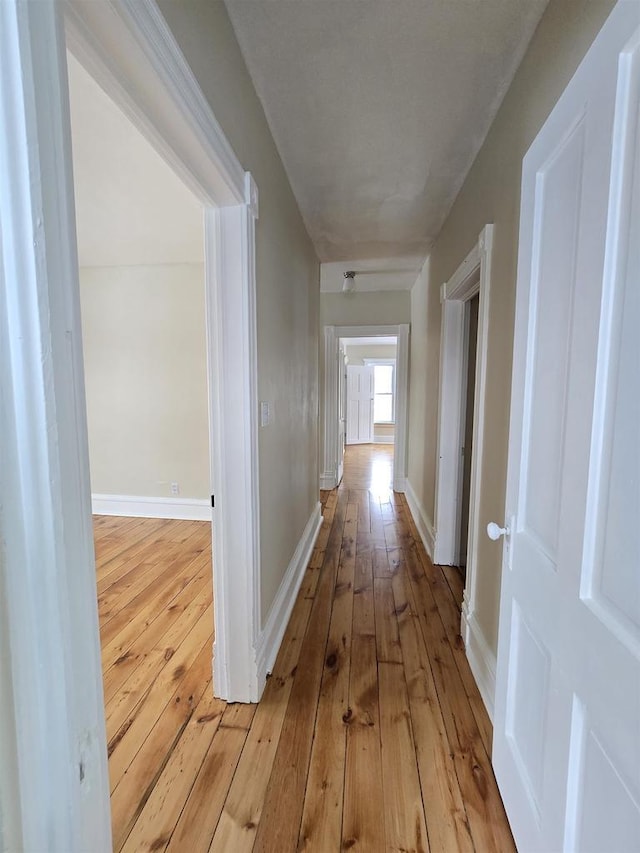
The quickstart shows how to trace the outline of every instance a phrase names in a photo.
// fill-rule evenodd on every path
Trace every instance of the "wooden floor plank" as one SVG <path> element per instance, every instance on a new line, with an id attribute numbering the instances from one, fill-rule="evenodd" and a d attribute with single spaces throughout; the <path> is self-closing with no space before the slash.
<path id="1" fill-rule="evenodd" d="M 342 834 L 342 848 L 370 853 L 384 850 L 384 803 L 381 783 L 382 771 L 378 686 L 373 585 L 373 558 L 369 547 L 357 549 L 356 557 L 354 587 L 352 655 L 354 664 L 350 672 L 349 705 L 345 718 L 347 726 L 345 780 Z"/>
<path id="2" fill-rule="evenodd" d="M 179 618 L 164 631 L 149 651 L 137 662 L 134 657 L 131 672 L 127 667 L 129 659 L 125 658 L 121 665 L 113 667 L 105 673 L 105 697 L 109 696 L 105 707 L 108 743 L 111 755 L 115 743 L 120 741 L 124 732 L 130 728 L 145 701 L 154 701 L 156 696 L 162 697 L 165 685 L 173 680 L 169 671 L 180 672 L 184 665 L 184 642 L 199 622 L 201 635 L 206 638 L 212 622 L 209 590 L 205 587 L 189 603 Z M 156 634 L 162 632 L 166 624 L 163 619 L 144 634 L 150 645 L 156 640 Z M 151 692 L 155 684 L 155 694 Z"/>
<path id="3" fill-rule="evenodd" d="M 385 814 L 385 849 L 394 853 L 409 851 L 424 853 L 429 850 L 426 825 L 418 772 L 405 678 L 402 664 L 379 662 L 378 667 L 380 702 L 380 727 L 382 750 L 382 773 Z"/>
<path id="4" fill-rule="evenodd" d="M 168 664 L 161 668 L 151 688 L 134 710 L 127 721 L 110 741 L 109 770 L 111 791 L 118 786 L 140 748 L 140 744 L 145 740 L 172 699 L 177 684 L 178 688 L 189 674 L 196 659 L 206 660 L 209 654 L 208 665 L 204 670 L 205 678 L 209 676 L 211 657 L 212 623 L 212 611 L 208 607 L 187 635 L 171 658 Z"/>
<path id="5" fill-rule="evenodd" d="M 159 713 L 153 726 L 145 736 L 141 746 L 128 763 L 119 780 L 112 788 L 111 801 L 113 841 L 114 850 L 120 850 L 178 743 L 197 705 L 205 691 L 210 688 L 211 658 L 211 644 L 205 641 L 182 678 L 176 679 L 177 687 Z M 137 730 L 135 736 L 143 736 Z"/>
<path id="6" fill-rule="evenodd" d="M 486 751 L 490 757 L 493 733 L 492 726 L 469 665 L 460 631 L 461 613 L 441 567 L 435 566 L 423 549 L 415 549 L 447 635 L 452 653 Z M 403 498 L 398 510 L 399 523 L 407 530 L 414 526 L 406 500 Z"/>
<path id="7" fill-rule="evenodd" d="M 224 713 L 226 703 L 214 697 L 212 688 L 209 684 L 169 758 L 122 849 L 126 853 L 157 852 L 164 850 L 168 844 Z"/>
<path id="8" fill-rule="evenodd" d="M 418 615 L 429 657 L 446 731 L 454 756 L 456 770 L 475 846 L 482 850 L 514 851 L 514 847 L 501 799 L 498 793 L 492 768 L 456 665 L 450 643 L 443 625 L 415 547 L 406 551 L 408 574 L 415 598 Z"/>
<path id="9" fill-rule="evenodd" d="M 340 561 L 335 589 L 320 695 L 316 715 L 315 730 L 323 732 L 323 737 L 314 740 L 305 794 L 304 807 L 298 849 L 324 853 L 327 849 L 336 850 L 340 847 L 341 837 L 345 763 L 346 735 L 344 720 L 348 707 L 349 682 L 356 545 L 362 502 L 348 503 L 344 525 Z M 363 523 L 368 528 L 368 512 Z"/>
<path id="10" fill-rule="evenodd" d="M 402 664 L 403 661 L 398 632 L 398 627 L 391 579 L 374 578 L 374 587 L 375 630 L 378 662 L 395 663 Z"/>
<path id="11" fill-rule="evenodd" d="M 408 578 L 404 570 L 393 579 L 393 586 L 410 708 L 429 842 L 432 853 L 448 853 L 454 851 L 469 853 L 474 849 L 452 752 L 446 732 L 428 657 Z"/>
<path id="12" fill-rule="evenodd" d="M 213 698 L 211 684 L 212 612 L 210 524 L 144 519 L 96 518 L 96 546 L 110 766 L 115 850 L 232 853 L 360 850 L 368 852 L 429 850 L 433 853 L 509 853 L 514 847 L 489 759 L 491 728 L 460 639 L 461 577 L 429 561 L 403 495 L 390 491 L 392 446 L 360 446 L 347 449 L 343 484 L 321 494 L 323 521 L 271 676 L 259 705 L 228 705 Z"/>
<path id="13" fill-rule="evenodd" d="M 235 706 L 228 706 L 198 773 L 188 799 L 166 849 L 172 853 L 199 852 L 208 851 L 244 744 L 255 712 L 255 705 L 244 705 L 239 709 Z"/>
<path id="14" fill-rule="evenodd" d="M 212 841 L 211 850 L 220 853 L 231 851 L 235 853 L 247 853 L 253 849 L 257 828 L 260 822 L 267 789 L 298 662 L 303 639 L 307 628 L 311 607 L 311 601 L 300 595 L 286 631 L 281 650 L 272 675 L 268 681 L 246 741 Z"/>
<path id="15" fill-rule="evenodd" d="M 315 720 L 328 635 L 331 612 L 342 542 L 342 532 L 344 524 L 346 495 L 342 496 L 336 508 L 334 527 L 327 547 L 324 569 L 320 579 L 301 653 L 305 665 L 297 669 L 269 784 L 254 847 L 256 852 L 269 853 L 278 850 L 295 850 L 300 829 L 308 769 L 315 725 Z"/>

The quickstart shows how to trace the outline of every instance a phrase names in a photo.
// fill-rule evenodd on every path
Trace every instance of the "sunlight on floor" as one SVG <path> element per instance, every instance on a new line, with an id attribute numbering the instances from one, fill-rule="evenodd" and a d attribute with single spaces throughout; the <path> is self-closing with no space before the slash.
<path id="1" fill-rule="evenodd" d="M 383 497 L 388 495 L 391 489 L 392 461 L 390 457 L 379 457 L 372 460 L 371 469 L 371 477 L 369 487 L 370 492 L 377 497 Z"/>

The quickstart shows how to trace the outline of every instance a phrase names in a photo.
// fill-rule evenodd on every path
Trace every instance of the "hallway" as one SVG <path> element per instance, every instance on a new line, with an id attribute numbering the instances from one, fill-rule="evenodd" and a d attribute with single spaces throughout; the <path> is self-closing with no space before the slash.
<path id="1" fill-rule="evenodd" d="M 378 444 L 347 449 L 344 480 L 337 490 L 322 493 L 324 523 L 294 609 L 274 671 L 259 706 L 227 705 L 211 698 L 209 690 L 176 691 L 177 700 L 166 701 L 175 726 L 164 725 L 168 743 L 162 749 L 150 730 L 140 748 L 142 775 L 120 764 L 120 782 L 112 796 L 115 850 L 262 851 L 276 853 L 299 850 L 431 851 L 508 851 L 514 848 L 489 760 L 491 728 L 458 637 L 462 586 L 457 571 L 433 567 L 427 558 L 403 497 L 389 490 L 392 448 Z M 192 562 L 187 589 L 199 590 L 193 624 L 202 625 L 190 654 L 204 672 L 208 655 L 205 620 L 210 618 L 201 568 L 207 564 L 206 550 Z M 198 549 L 203 549 L 202 526 L 187 522 L 170 522 L 172 539 L 180 525 L 191 526 Z M 122 747 L 117 740 L 110 759 L 112 773 Z M 159 650 L 166 645 L 159 623 L 155 630 Z M 183 692 L 187 708 L 171 711 Z M 125 680 L 120 701 L 126 701 L 128 688 Z M 96 528 L 105 539 L 105 519 Z M 110 704 L 118 702 L 116 689 L 110 692 Z M 155 621 L 169 617 L 170 606 Z"/>

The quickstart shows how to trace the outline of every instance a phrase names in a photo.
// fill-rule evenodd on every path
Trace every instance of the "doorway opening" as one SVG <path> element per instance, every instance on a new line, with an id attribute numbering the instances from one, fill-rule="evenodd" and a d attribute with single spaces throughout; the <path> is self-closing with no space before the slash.
<path id="1" fill-rule="evenodd" d="M 208 389 L 204 238 L 202 205 L 76 59 L 67 54 L 83 349 L 98 607 L 114 850 L 121 849 L 134 819 L 151 792 L 159 770 L 182 744 L 172 733 L 186 726 L 193 714 L 203 713 L 212 691 L 213 585 Z"/>
<path id="2" fill-rule="evenodd" d="M 477 578 L 475 569 L 478 538 L 480 534 L 479 503 L 478 497 L 481 483 L 486 375 L 493 226 L 488 224 L 479 235 L 477 243 L 442 289 L 442 306 L 438 427 L 438 449 L 436 478 L 434 564 L 462 566 L 464 570 L 464 594 L 462 608 L 462 634 L 467 647 L 474 618 Z"/>
<path id="3" fill-rule="evenodd" d="M 395 491 L 404 492 L 406 479 L 408 365 L 409 325 L 389 326 L 354 326 L 346 327 L 326 326 L 324 330 L 324 400 L 323 465 L 320 486 L 321 490 L 334 489 L 341 481 L 344 473 L 345 452 L 357 444 L 365 449 L 385 446 L 385 458 L 392 460 L 391 484 Z"/>
<path id="4" fill-rule="evenodd" d="M 477 294 L 464 304 L 464 339 L 463 350 L 465 357 L 465 364 L 463 368 L 464 387 L 463 398 L 464 411 L 461 419 L 463 426 L 460 454 L 462 462 L 461 467 L 460 499 L 458 503 L 457 536 L 457 557 L 454 563 L 465 578 L 466 572 L 469 526 L 470 498 L 473 445 L 474 411 L 478 329 L 479 295 Z"/>
<path id="5" fill-rule="evenodd" d="M 379 336 L 363 338 L 339 338 L 339 348 L 344 368 L 341 372 L 340 405 L 340 420 L 345 422 L 344 437 L 345 445 L 364 444 L 395 444 L 397 336 Z"/>

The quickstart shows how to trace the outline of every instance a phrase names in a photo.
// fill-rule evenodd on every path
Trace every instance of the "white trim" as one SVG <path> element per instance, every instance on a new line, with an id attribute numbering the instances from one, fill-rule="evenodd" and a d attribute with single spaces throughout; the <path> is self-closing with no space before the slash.
<path id="1" fill-rule="evenodd" d="M 210 500 L 202 499 L 155 497 L 146 497 L 123 495 L 92 494 L 92 512 L 98 515 L 151 518 L 206 521 L 211 522 L 211 511 Z"/>
<path id="2" fill-rule="evenodd" d="M 466 355 L 464 351 L 465 316 L 464 303 L 479 294 L 479 307 L 470 496 L 469 529 L 467 556 L 466 588 L 471 606 L 475 606 L 477 543 L 479 532 L 479 492 L 483 447 L 490 290 L 491 258 L 493 226 L 487 224 L 480 234 L 477 242 L 451 278 L 442 288 L 441 294 L 444 299 L 442 313 L 440 366 L 437 469 L 436 475 L 435 518 L 437 537 L 434 559 L 437 564 L 455 565 L 458 548 L 456 538 L 459 522 L 462 417 L 464 409 L 465 385 L 464 367 Z"/>
<path id="3" fill-rule="evenodd" d="M 0 510 L 0 586 L 8 645 L 4 651 L 11 681 L 4 685 L 14 704 L 12 767 L 0 766 L 0 774 L 13 773 L 15 813 L 11 815 L 13 837 L 21 836 L 16 849 L 111 851 L 108 774 L 90 501 L 89 472 L 72 177 L 65 44 L 60 9 L 57 3 L 34 3 L 5 0 L 0 5 L 0 159 L 0 363 Z"/>
<path id="4" fill-rule="evenodd" d="M 216 119 L 192 72 L 154 0 L 114 0 L 88 3 L 84 0 L 64 0 L 66 39 L 68 48 L 104 90 L 118 105 L 204 205 L 234 205 L 246 201 L 245 172 Z M 120 56 L 133 56 L 135 67 L 121 63 Z M 132 85 L 132 69 L 136 85 Z"/>
<path id="5" fill-rule="evenodd" d="M 395 442 L 394 436 L 391 435 L 377 434 L 374 431 L 373 444 L 386 444 L 393 445 Z"/>
<path id="6" fill-rule="evenodd" d="M 407 472 L 408 384 L 409 342 L 410 324 L 367 326 L 324 326 L 324 436 L 324 465 L 320 480 L 320 489 L 331 489 L 337 487 L 338 447 L 339 435 L 337 402 L 338 396 L 338 374 L 337 370 L 339 342 L 341 338 L 352 338 L 384 336 L 395 336 L 397 340 L 396 365 L 396 398 L 393 475 L 393 490 L 399 492 L 404 492 Z"/>
<path id="7" fill-rule="evenodd" d="M 320 488 L 326 490 L 334 489 L 338 484 L 338 438 L 339 434 L 338 423 L 338 376 L 339 340 L 335 333 L 336 326 L 324 326 L 324 396 L 323 400 L 324 410 L 324 462 L 320 479 Z"/>
<path id="8" fill-rule="evenodd" d="M 494 719 L 495 691 L 496 687 L 496 671 L 497 661 L 477 621 L 473 612 L 469 613 L 468 603 L 464 598 L 462 608 L 462 618 L 461 625 L 466 654 L 470 667 L 489 717 L 492 723 Z"/>
<path id="9" fill-rule="evenodd" d="M 405 497 L 425 549 L 430 559 L 433 561 L 435 548 L 435 531 L 432 523 L 428 517 L 424 508 L 418 499 L 412 486 L 409 480 L 406 480 Z"/>
<path id="10" fill-rule="evenodd" d="M 259 683 L 264 684 L 267 676 L 272 670 L 302 581 L 322 525 L 321 504 L 317 503 L 309 519 L 272 604 L 264 629 L 259 636 L 256 648 L 257 671 Z"/>
<path id="11" fill-rule="evenodd" d="M 260 700 L 260 690 L 255 662 L 255 646 L 261 621 L 260 608 L 260 583 L 257 362 L 254 253 L 255 249 L 254 219 L 246 204 L 208 211 L 208 252 L 215 252 L 215 263 L 209 266 L 217 284 L 210 294 L 209 319 L 214 332 L 209 336 L 213 359 L 218 366 L 215 377 L 213 421 L 219 427 L 214 436 L 212 493 L 216 496 L 213 533 L 215 576 L 215 594 L 214 693 L 230 701 L 253 702 Z"/>

